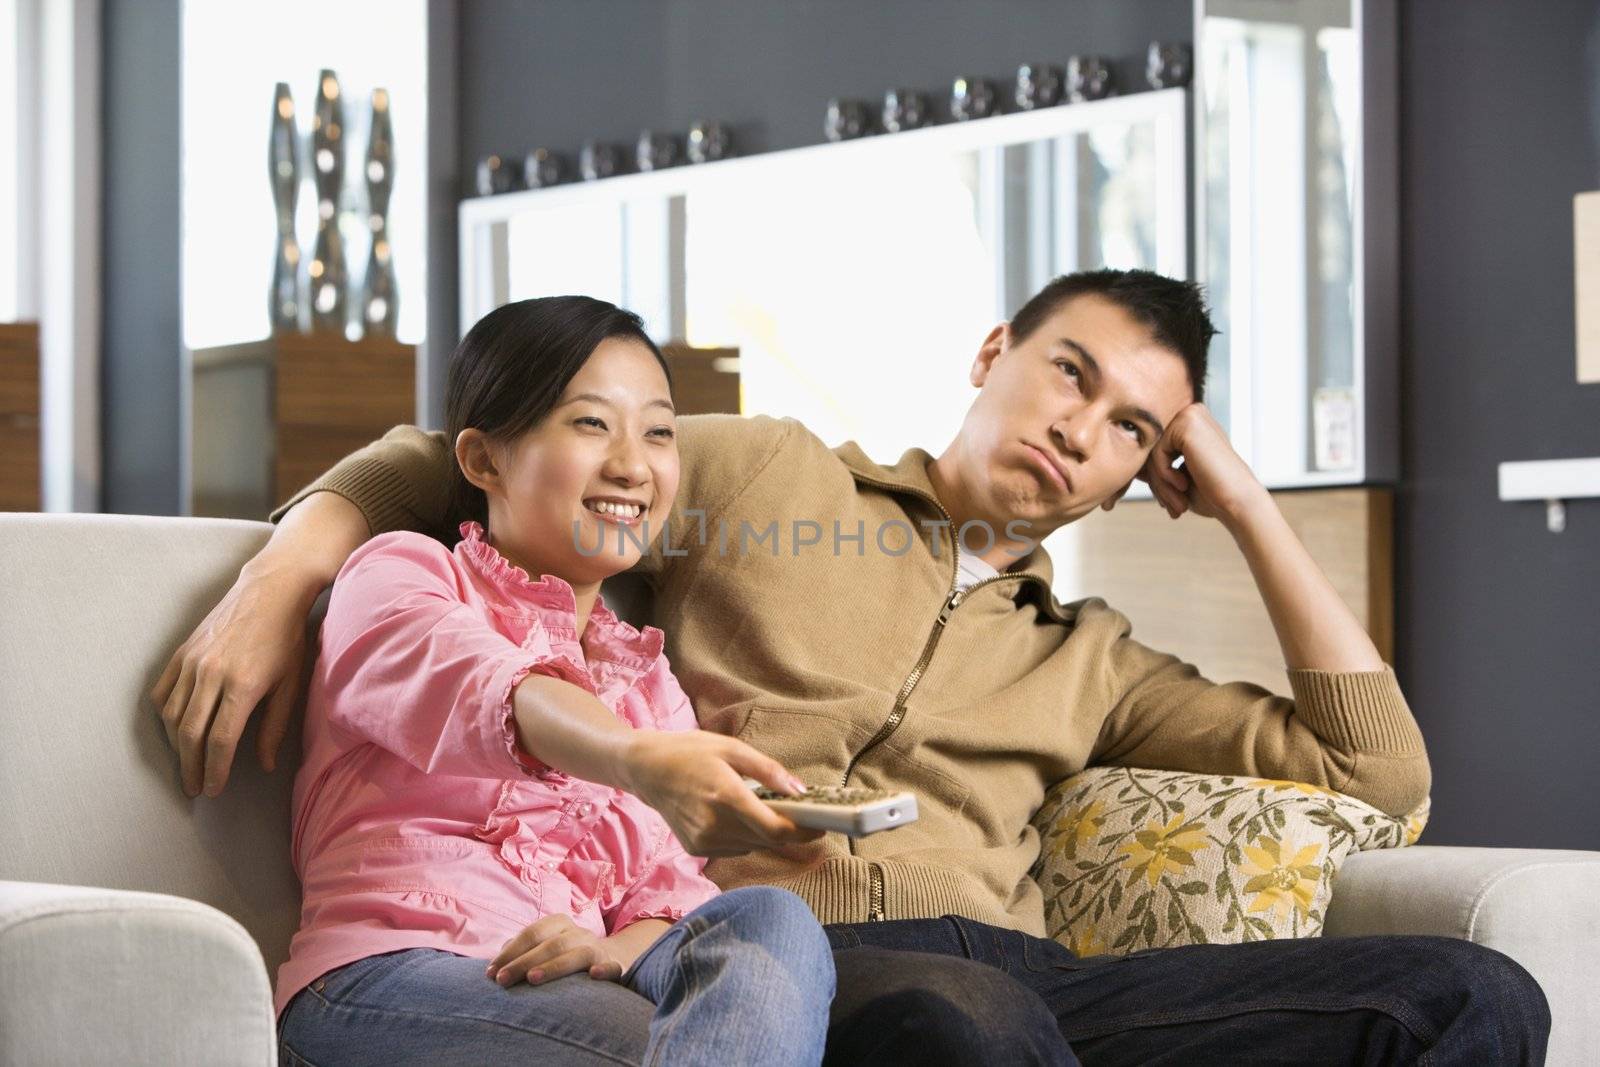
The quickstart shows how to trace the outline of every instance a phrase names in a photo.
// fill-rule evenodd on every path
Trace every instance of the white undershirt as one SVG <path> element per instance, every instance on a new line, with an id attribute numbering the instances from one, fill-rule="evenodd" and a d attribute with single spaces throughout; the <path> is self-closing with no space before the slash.
<path id="1" fill-rule="evenodd" d="M 974 554 L 963 549 L 958 549 L 958 569 L 956 581 L 957 589 L 963 591 L 980 581 L 998 576 L 999 570 Z"/>

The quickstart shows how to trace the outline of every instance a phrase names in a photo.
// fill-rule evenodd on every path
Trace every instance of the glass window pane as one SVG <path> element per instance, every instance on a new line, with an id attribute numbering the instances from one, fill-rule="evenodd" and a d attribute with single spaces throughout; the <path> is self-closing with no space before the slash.
<path id="1" fill-rule="evenodd" d="M 576 204 L 555 209 L 520 213 L 508 221 L 508 296 L 511 301 L 557 295 L 584 295 L 619 304 L 623 303 L 622 271 L 624 260 L 622 213 L 616 202 Z"/>
<path id="2" fill-rule="evenodd" d="M 770 169 L 758 185 L 734 185 L 688 196 L 686 268 L 687 333 L 694 346 L 739 347 L 744 411 L 797 417 L 830 445 L 856 439 L 870 455 L 893 461 L 907 446 L 941 444 L 957 431 L 971 395 L 958 387 L 984 333 L 998 320 L 995 255 L 979 230 L 975 160 L 968 154 L 871 157 Z"/>

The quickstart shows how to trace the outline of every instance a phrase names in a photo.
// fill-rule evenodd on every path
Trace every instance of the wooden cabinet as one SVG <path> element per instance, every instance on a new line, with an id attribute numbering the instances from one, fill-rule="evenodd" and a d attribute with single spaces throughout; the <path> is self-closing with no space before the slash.
<path id="1" fill-rule="evenodd" d="M 397 424 L 416 422 L 416 347 L 384 339 L 347 340 L 334 334 L 283 335 L 257 342 L 194 351 L 191 456 L 191 514 L 258 519 L 346 455 L 375 439 Z"/>
<path id="2" fill-rule="evenodd" d="M 41 507 L 41 454 L 39 326 L 31 323 L 0 324 L 0 511 L 38 511 Z"/>
<path id="3" fill-rule="evenodd" d="M 372 442 L 397 424 L 416 423 L 416 348 L 389 340 L 367 339 L 353 342 L 335 335 L 283 335 L 262 341 L 194 351 L 191 456 L 191 514 L 259 519 L 347 455 Z M 680 414 L 739 412 L 740 394 L 737 350 L 666 345 L 662 349 L 673 372 L 675 403 Z"/>
<path id="4" fill-rule="evenodd" d="M 741 410 L 740 381 L 738 366 L 739 350 L 734 348 L 694 348 L 686 345 L 669 343 L 661 346 L 672 375 L 674 404 L 678 415 L 722 413 L 738 414 Z"/>
<path id="5" fill-rule="evenodd" d="M 333 334 L 284 335 L 271 341 L 275 351 L 273 417 L 276 434 L 274 469 L 274 507 L 347 455 L 374 440 L 396 425 L 416 422 L 416 348 L 386 339 L 364 339 L 353 343 Z"/>

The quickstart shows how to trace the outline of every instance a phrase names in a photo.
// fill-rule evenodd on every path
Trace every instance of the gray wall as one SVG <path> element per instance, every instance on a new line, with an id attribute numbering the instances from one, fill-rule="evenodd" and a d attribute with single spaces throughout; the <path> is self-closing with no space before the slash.
<path id="1" fill-rule="evenodd" d="M 1191 40 L 1191 0 L 1080 0 L 1068 4 L 1059 0 L 788 0 L 756 3 L 749 0 L 472 0 L 460 14 L 462 187 L 471 188 L 471 162 L 490 153 L 518 152 L 540 145 L 573 151 L 589 136 L 631 143 L 645 127 L 682 131 L 702 117 L 731 123 L 743 151 L 765 151 L 821 142 L 827 100 L 836 96 L 877 98 L 894 85 L 936 90 L 963 73 L 1006 79 L 1022 62 L 1063 62 L 1072 53 L 1097 53 L 1120 59 L 1117 72 L 1122 84 L 1143 88 L 1143 52 L 1152 40 Z"/>
<path id="2" fill-rule="evenodd" d="M 103 0 L 102 137 L 103 204 L 102 289 L 102 509 L 112 513 L 177 514 L 180 504 L 180 297 L 179 280 L 180 0 Z"/>
<path id="3" fill-rule="evenodd" d="M 1600 5 L 1593 0 L 1542 0 L 1537 4 L 1416 0 L 1401 6 L 1402 210 L 1403 252 L 1402 471 L 1398 516 L 1398 668 L 1429 741 L 1435 773 L 1431 842 L 1600 848 L 1600 803 L 1593 783 L 1600 754 L 1600 499 L 1570 503 L 1566 533 L 1547 533 L 1542 505 L 1498 502 L 1495 472 L 1500 461 L 1600 456 L 1600 386 L 1575 380 L 1572 195 L 1600 187 Z"/>

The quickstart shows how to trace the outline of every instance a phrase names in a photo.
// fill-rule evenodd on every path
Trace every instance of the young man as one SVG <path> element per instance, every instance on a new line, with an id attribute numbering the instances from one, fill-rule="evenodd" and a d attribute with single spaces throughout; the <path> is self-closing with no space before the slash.
<path id="1" fill-rule="evenodd" d="M 1041 893 L 1027 875 L 1039 847 L 1029 822 L 1051 785 L 1093 763 L 1295 779 L 1342 791 L 1399 815 L 1426 796 L 1430 774 L 1421 736 L 1392 674 L 1200 400 L 1211 328 L 1197 287 L 1144 272 L 1101 271 L 1058 278 L 982 341 L 969 375 L 978 393 L 955 440 L 936 458 L 915 448 L 887 467 L 848 444 L 831 450 L 794 421 L 711 417 L 680 419 L 682 482 L 666 542 L 641 564 L 668 628 L 671 658 L 705 728 L 753 745 L 808 782 L 912 790 L 922 818 L 895 833 L 801 843 L 758 823 L 732 775 L 701 816 L 676 825 L 689 848 L 710 855 L 769 845 L 707 868 L 723 887 L 768 882 L 795 890 L 830 927 L 840 971 L 829 1054 L 846 1061 L 921 1056 L 1052 1062 L 1230 1059 L 1411 1059 L 1429 1052 L 1434 1062 L 1539 1062 L 1549 1023 L 1542 992 L 1514 961 L 1463 941 L 1402 937 L 1200 946 L 1081 961 L 1044 936 Z M 246 718 L 271 693 L 258 744 L 269 766 L 293 704 L 306 611 L 357 543 L 384 530 L 409 527 L 452 541 L 450 441 L 404 426 L 347 459 L 283 508 L 273 540 L 171 663 L 153 696 L 182 759 L 186 790 L 220 790 Z M 1132 641 L 1128 620 L 1096 598 L 1062 606 L 1050 594 L 1050 563 L 1038 540 L 1099 507 L 1110 509 L 1138 476 L 1174 518 L 1189 510 L 1224 523 L 1246 558 L 1282 644 L 1293 701 L 1243 683 L 1213 685 L 1188 665 Z M 618 488 L 627 487 L 626 443 L 619 443 Z"/>

